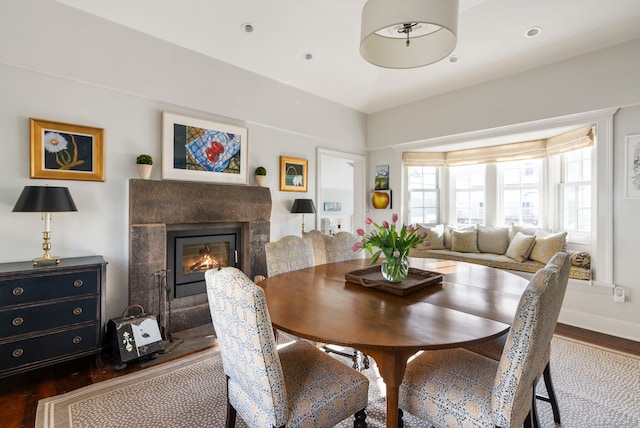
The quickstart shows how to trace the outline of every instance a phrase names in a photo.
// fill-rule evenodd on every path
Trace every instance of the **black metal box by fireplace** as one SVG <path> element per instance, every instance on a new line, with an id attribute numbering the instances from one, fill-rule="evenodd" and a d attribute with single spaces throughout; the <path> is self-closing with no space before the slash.
<path id="1" fill-rule="evenodd" d="M 241 228 L 220 228 L 208 229 L 167 231 L 167 287 L 173 290 L 172 297 L 179 298 L 206 292 L 204 274 L 206 270 L 231 266 L 242 269 L 240 252 L 242 247 Z"/>

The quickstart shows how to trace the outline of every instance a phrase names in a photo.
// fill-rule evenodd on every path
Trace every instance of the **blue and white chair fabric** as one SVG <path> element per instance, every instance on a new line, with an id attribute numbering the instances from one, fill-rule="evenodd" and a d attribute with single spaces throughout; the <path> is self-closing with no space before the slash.
<path id="1" fill-rule="evenodd" d="M 265 244 L 265 250 L 267 273 L 269 277 L 284 273 L 302 269 L 314 266 L 314 258 L 313 245 L 312 240 L 292 235 L 288 235 L 275 242 L 270 242 Z"/>
<path id="2" fill-rule="evenodd" d="M 366 427 L 364 410 L 367 404 L 369 381 L 365 376 L 304 341 L 293 342 L 281 348 L 277 348 L 263 290 L 236 268 L 228 267 L 218 271 L 210 270 L 205 273 L 206 287 L 212 320 L 220 348 L 224 371 L 227 377 L 227 427 L 234 427 L 237 413 L 251 427 L 331 427 L 355 414 L 354 427 Z"/>
<path id="3" fill-rule="evenodd" d="M 561 303 L 566 289 L 566 283 L 562 284 L 560 278 L 563 273 L 557 265 L 549 264 L 534 274 L 520 300 L 499 361 L 462 348 L 423 352 L 408 364 L 403 382 L 400 387 L 399 409 L 425 420 L 435 427 L 466 426 L 483 427 L 511 427 L 532 426 L 534 422 L 535 405 L 534 390 L 538 375 L 545 364 L 545 352 L 549 346 L 558 317 Z"/>
<path id="4" fill-rule="evenodd" d="M 549 346 L 545 350 L 543 360 L 546 362 L 539 372 L 537 378 L 543 378 L 547 392 L 547 396 L 537 394 L 536 398 L 550 403 L 552 410 L 554 422 L 560 424 L 561 422 L 559 407 L 552 380 L 550 366 L 551 347 L 549 342 Z M 487 342 L 465 347 L 467 349 L 480 354 L 497 361 L 501 358 L 508 333 L 507 333 L 495 339 Z M 560 251 L 554 255 L 545 266 L 550 267 L 554 266 L 560 270 L 560 287 L 566 288 L 570 272 L 571 264 L 569 255 Z M 561 306 L 563 299 L 558 299 L 555 304 Z M 534 425 L 538 422 L 534 419 Z M 537 415 L 532 415 L 535 419 Z"/>

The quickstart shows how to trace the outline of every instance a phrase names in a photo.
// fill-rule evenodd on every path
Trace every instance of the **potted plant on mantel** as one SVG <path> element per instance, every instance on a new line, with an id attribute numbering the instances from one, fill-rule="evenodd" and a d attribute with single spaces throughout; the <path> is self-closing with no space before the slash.
<path id="1" fill-rule="evenodd" d="M 255 173 L 256 182 L 259 187 L 265 187 L 266 176 L 267 174 L 266 168 L 260 166 L 256 168 Z"/>
<path id="2" fill-rule="evenodd" d="M 148 180 L 150 178 L 153 162 L 152 156 L 146 154 L 142 154 L 137 156 L 136 160 L 139 176 L 142 179 Z"/>

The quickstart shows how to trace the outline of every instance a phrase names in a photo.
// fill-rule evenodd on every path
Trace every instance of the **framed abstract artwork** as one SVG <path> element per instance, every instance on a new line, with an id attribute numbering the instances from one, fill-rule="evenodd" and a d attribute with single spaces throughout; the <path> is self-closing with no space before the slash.
<path id="1" fill-rule="evenodd" d="M 306 192 L 308 185 L 308 160 L 304 159 L 281 156 L 280 159 L 280 190 L 285 191 Z"/>
<path id="2" fill-rule="evenodd" d="M 635 199 L 640 198 L 640 134 L 626 136 L 625 176 L 625 180 L 626 198 L 633 198 Z"/>
<path id="3" fill-rule="evenodd" d="M 162 116 L 162 179 L 169 179 L 225 183 L 230 184 L 247 184 L 247 164 L 248 152 L 247 129 L 243 127 L 164 112 Z"/>
<path id="4" fill-rule="evenodd" d="M 30 123 L 31 152 L 30 157 L 30 177 L 34 178 L 89 181 L 104 181 L 104 162 L 103 151 L 104 129 L 31 118 Z"/>

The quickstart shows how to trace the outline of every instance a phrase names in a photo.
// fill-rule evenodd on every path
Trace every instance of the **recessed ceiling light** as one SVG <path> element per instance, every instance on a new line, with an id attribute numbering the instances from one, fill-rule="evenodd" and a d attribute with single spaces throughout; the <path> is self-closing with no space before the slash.
<path id="1" fill-rule="evenodd" d="M 459 56 L 453 55 L 451 56 L 450 56 L 448 60 L 450 63 L 454 63 L 458 62 L 459 58 L 457 57 Z"/>
<path id="2" fill-rule="evenodd" d="M 241 28 L 244 32 L 249 33 L 253 32 L 254 28 L 252 24 L 248 23 L 243 23 L 241 26 Z"/>
<path id="3" fill-rule="evenodd" d="M 308 60 L 314 59 L 313 58 L 313 54 L 309 52 L 307 52 L 303 54 L 303 59 Z"/>
<path id="4" fill-rule="evenodd" d="M 532 38 L 538 36 L 541 32 L 542 31 L 541 27 L 535 26 L 533 27 L 532 27 L 525 32 L 525 36 L 528 38 Z"/>

